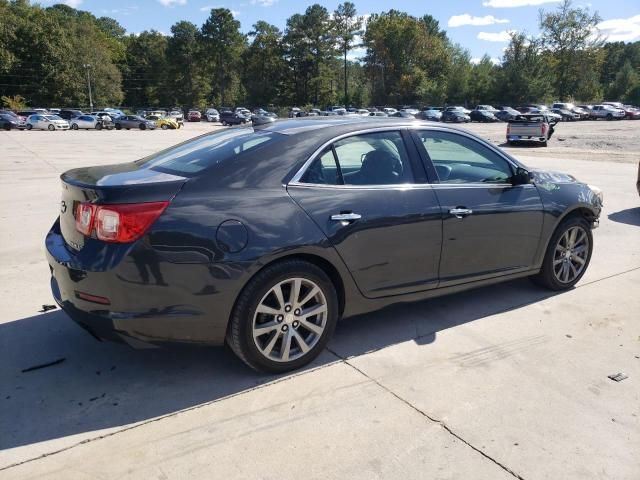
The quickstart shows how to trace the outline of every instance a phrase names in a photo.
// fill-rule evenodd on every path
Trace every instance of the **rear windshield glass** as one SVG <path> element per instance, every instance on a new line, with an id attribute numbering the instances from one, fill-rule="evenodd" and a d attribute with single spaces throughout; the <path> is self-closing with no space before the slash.
<path id="1" fill-rule="evenodd" d="M 274 132 L 257 132 L 250 128 L 234 128 L 196 138 L 171 148 L 167 149 L 138 161 L 140 165 L 181 174 L 195 174 L 213 165 L 232 159 L 245 152 L 253 151 L 284 136 Z"/>

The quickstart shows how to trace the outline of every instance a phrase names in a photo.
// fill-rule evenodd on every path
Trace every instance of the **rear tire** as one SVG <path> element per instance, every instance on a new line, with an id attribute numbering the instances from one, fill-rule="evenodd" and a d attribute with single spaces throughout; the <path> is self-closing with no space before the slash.
<path id="1" fill-rule="evenodd" d="M 301 260 L 286 260 L 270 266 L 260 272 L 247 284 L 238 298 L 227 331 L 227 343 L 238 357 L 253 369 L 264 372 L 281 373 L 300 368 L 310 362 L 319 355 L 332 335 L 338 318 L 338 299 L 334 285 L 324 271 L 315 265 Z M 304 312 L 313 309 L 320 313 L 305 316 Z"/>
<path id="2" fill-rule="evenodd" d="M 593 245 L 593 240 L 590 223 L 582 216 L 573 215 L 565 219 L 560 223 L 551 237 L 546 251 L 541 270 L 537 275 L 530 277 L 533 282 L 541 286 L 554 291 L 560 291 L 570 289 L 582 278 L 588 267 L 592 253 Z"/>

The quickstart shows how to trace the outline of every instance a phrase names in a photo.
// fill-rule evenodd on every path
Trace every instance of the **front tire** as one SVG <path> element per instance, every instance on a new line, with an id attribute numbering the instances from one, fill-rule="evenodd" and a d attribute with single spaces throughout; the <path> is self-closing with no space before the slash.
<path id="1" fill-rule="evenodd" d="M 593 240 L 590 223 L 583 216 L 571 216 L 561 222 L 550 239 L 540 272 L 531 278 L 534 283 L 554 291 L 566 290 L 572 288 L 584 275 L 590 262 L 593 246 Z"/>
<path id="2" fill-rule="evenodd" d="M 31 124 L 27 124 L 26 129 L 28 130 L 32 130 L 33 126 Z"/>
<path id="3" fill-rule="evenodd" d="M 268 267 L 256 275 L 246 286 L 238 299 L 230 320 L 227 333 L 227 342 L 236 355 L 253 369 L 264 372 L 281 373 L 300 368 L 313 360 L 324 348 L 334 331 L 338 316 L 338 299 L 335 287 L 325 272 L 314 264 L 299 260 L 286 260 Z"/>
<path id="4" fill-rule="evenodd" d="M 77 124 L 73 123 L 71 126 L 72 129 L 74 130 L 78 130 L 78 128 L 79 128 Z"/>
<path id="5" fill-rule="evenodd" d="M 142 123 L 139 125 L 139 129 L 141 130 L 145 130 L 146 129 L 146 125 Z"/>
<path id="6" fill-rule="evenodd" d="M 162 126 L 161 124 L 161 128 L 162 130 L 166 130 L 168 129 L 168 125 L 164 124 Z"/>
<path id="7" fill-rule="evenodd" d="M 98 123 L 97 125 L 96 123 L 95 129 L 98 130 L 102 130 L 102 126 L 103 128 L 102 124 Z"/>
<path id="8" fill-rule="evenodd" d="M 115 129 L 117 130 L 121 130 L 122 128 L 121 124 L 115 124 Z"/>
<path id="9" fill-rule="evenodd" d="M 50 125 L 46 128 L 50 131 L 54 131 L 55 129 L 56 128 L 52 125 Z"/>

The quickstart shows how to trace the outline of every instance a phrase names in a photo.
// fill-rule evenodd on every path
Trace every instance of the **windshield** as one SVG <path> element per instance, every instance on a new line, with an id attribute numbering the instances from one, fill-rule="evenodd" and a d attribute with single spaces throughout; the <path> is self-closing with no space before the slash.
<path id="1" fill-rule="evenodd" d="M 57 115 L 45 115 L 44 117 L 49 120 L 62 120 L 62 118 Z"/>
<path id="2" fill-rule="evenodd" d="M 237 128 L 223 131 L 199 137 L 140 160 L 136 163 L 151 168 L 155 168 L 181 174 L 195 174 L 209 167 L 234 158 L 245 152 L 253 151 L 284 136 L 275 132 L 255 131 L 250 128 Z"/>

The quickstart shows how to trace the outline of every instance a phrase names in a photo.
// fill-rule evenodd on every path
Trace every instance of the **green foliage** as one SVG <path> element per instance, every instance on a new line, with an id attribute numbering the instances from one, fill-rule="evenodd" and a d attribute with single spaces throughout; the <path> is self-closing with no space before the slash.
<path id="1" fill-rule="evenodd" d="M 363 22 L 354 3 L 345 0 L 332 13 L 317 3 L 288 18 L 284 32 L 261 20 L 245 36 L 228 8 L 214 8 L 201 27 L 186 21 L 176 21 L 169 36 L 153 30 L 129 35 L 116 20 L 57 4 L 46 8 L 26 0 L 0 0 L 0 93 L 5 104 L 14 109 L 27 105 L 89 107 L 89 81 L 95 106 L 165 107 L 260 106 L 273 109 L 288 105 L 324 107 L 335 104 L 358 106 L 378 105 L 509 104 L 514 105 L 568 99 L 579 101 L 618 100 L 640 104 L 640 43 L 604 43 L 594 33 L 599 15 L 565 0 L 555 10 L 540 13 L 540 37 L 530 38 L 524 33 L 513 34 L 499 66 L 487 56 L 473 63 L 467 50 L 451 42 L 435 18 L 427 14 L 417 17 L 394 9 L 371 15 L 363 34 Z M 354 62 L 348 54 L 358 47 L 365 47 L 365 57 Z"/>
<path id="2" fill-rule="evenodd" d="M 6 96 L 2 96 L 0 99 L 2 101 L 2 105 L 6 108 L 10 110 L 16 111 L 26 109 L 27 105 L 24 98 L 20 95 L 16 95 L 12 97 Z"/>

